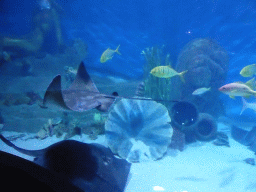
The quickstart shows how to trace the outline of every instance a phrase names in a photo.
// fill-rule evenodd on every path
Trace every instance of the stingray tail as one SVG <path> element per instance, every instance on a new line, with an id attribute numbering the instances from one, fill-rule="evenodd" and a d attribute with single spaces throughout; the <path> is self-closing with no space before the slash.
<path id="1" fill-rule="evenodd" d="M 102 102 L 96 109 L 102 112 L 106 112 L 109 111 L 110 108 L 115 101 L 118 96 L 118 93 L 117 92 L 113 92 L 111 96 L 106 96 L 108 95 L 103 96 L 106 98 L 101 100 L 103 101 Z"/>
<path id="2" fill-rule="evenodd" d="M 10 147 L 11 147 L 21 153 L 27 155 L 35 157 L 41 155 L 43 151 L 44 150 L 29 150 L 23 149 L 18 147 L 8 140 L 1 134 L 0 133 L 0 138 L 4 143 Z"/>

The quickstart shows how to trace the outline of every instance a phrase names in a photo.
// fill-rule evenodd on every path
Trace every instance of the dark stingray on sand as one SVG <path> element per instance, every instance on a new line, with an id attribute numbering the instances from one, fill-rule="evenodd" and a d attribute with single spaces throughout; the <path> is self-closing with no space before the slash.
<path id="1" fill-rule="evenodd" d="M 24 181 L 24 178 L 29 178 L 29 181 L 25 181 L 30 185 L 35 184 L 31 181 L 40 181 L 44 183 L 49 187 L 55 191 L 86 191 L 90 192 L 95 191 L 116 192 L 120 192 L 124 191 L 130 170 L 131 164 L 125 160 L 116 158 L 113 154 L 110 149 L 98 144 L 87 144 L 72 140 L 67 140 L 56 143 L 44 149 L 38 150 L 28 150 L 20 148 L 16 146 L 1 135 L 0 134 L 0 139 L 9 146 L 24 154 L 35 157 L 34 162 L 29 161 L 13 155 L 0 151 L 1 158 L 0 159 L 0 170 L 2 175 L 4 170 L 10 174 L 18 174 L 21 176 L 19 182 Z"/>

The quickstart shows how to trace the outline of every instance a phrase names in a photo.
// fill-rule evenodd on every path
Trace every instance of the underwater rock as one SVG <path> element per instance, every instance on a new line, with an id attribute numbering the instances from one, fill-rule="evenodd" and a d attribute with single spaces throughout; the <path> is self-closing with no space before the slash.
<path id="1" fill-rule="evenodd" d="M 83 123 L 81 123 L 82 133 L 88 135 L 91 140 L 94 140 L 98 138 L 98 135 L 101 135 L 105 133 L 105 122 L 107 119 L 107 115 L 109 114 L 104 114 L 96 112 L 96 114 L 95 112 L 92 118 L 87 121 Z"/>
<path id="2" fill-rule="evenodd" d="M 42 99 L 39 94 L 31 91 L 32 92 L 27 92 L 26 95 L 29 99 L 30 97 L 30 101 L 26 104 L 31 105 L 37 102 L 38 101 L 42 102 Z"/>
<path id="3" fill-rule="evenodd" d="M 216 139 L 213 143 L 214 145 L 219 146 L 225 146 L 230 147 L 229 142 L 228 136 L 223 132 L 219 132 L 217 133 L 217 137 Z"/>
<path id="4" fill-rule="evenodd" d="M 179 149 L 177 150 L 182 151 L 184 150 L 186 141 L 185 140 L 185 134 L 179 130 L 177 128 L 173 127 L 173 135 L 171 141 L 171 145 L 170 143 L 169 148 L 174 149 Z"/>
<path id="5" fill-rule="evenodd" d="M 256 152 L 256 139 L 255 141 L 256 133 L 256 129 L 255 125 L 250 131 L 245 130 L 242 128 L 236 127 L 238 126 L 233 125 L 231 128 L 231 135 L 233 139 L 243 145 L 248 146 L 248 149 L 254 152 Z"/>
<path id="6" fill-rule="evenodd" d="M 214 118 L 214 117 L 209 114 L 205 113 L 200 113 L 199 116 L 197 124 L 194 129 L 194 132 L 197 140 L 202 141 L 209 141 L 215 139 L 217 135 L 217 124 Z"/>
<path id="7" fill-rule="evenodd" d="M 171 126 L 169 122 L 171 121 L 169 116 L 168 111 L 165 106 L 154 101 L 150 101 L 122 99 L 115 105 L 109 114 L 108 119 L 105 124 L 105 133 L 107 142 L 109 147 L 113 153 L 118 155 L 122 158 L 130 162 L 137 162 L 149 160 L 157 160 L 163 157 L 166 152 L 168 147 L 170 144 L 173 131 Z"/>
<path id="8" fill-rule="evenodd" d="M 80 135 L 78 136 L 82 137 L 82 133 L 81 128 L 76 126 L 77 127 L 75 127 L 71 130 L 70 131 L 70 132 L 65 135 L 64 140 L 68 139 L 76 135 Z"/>
<path id="9" fill-rule="evenodd" d="M 15 93 L 1 94 L 0 98 L 0 102 L 2 105 L 9 106 L 21 105 L 24 104 L 31 105 L 38 101 L 38 100 L 42 101 L 41 97 L 36 93 L 32 92 L 29 92 L 25 93 Z"/>
<path id="10" fill-rule="evenodd" d="M 222 48 L 222 47 L 212 40 L 208 39 L 194 39 L 187 44 L 179 54 L 175 70 L 179 72 L 189 70 L 185 76 L 186 83 L 184 84 L 177 78 L 173 78 L 172 85 L 173 88 L 171 89 L 169 94 L 171 94 L 173 100 L 179 100 L 190 101 L 195 104 L 200 112 L 209 113 L 213 115 L 223 115 L 225 109 L 222 104 L 218 97 L 219 95 L 218 87 L 222 86 L 224 83 L 227 75 L 229 63 L 229 57 L 227 51 Z M 192 95 L 193 91 L 202 87 L 211 87 L 211 91 L 201 97 L 195 96 L 197 95 Z"/>
<path id="11" fill-rule="evenodd" d="M 38 131 L 35 137 L 41 140 L 42 140 L 48 137 L 47 129 L 46 131 L 44 127 L 43 128 L 39 130 L 39 133 Z"/>
<path id="12" fill-rule="evenodd" d="M 255 159 L 253 158 L 248 158 L 244 160 L 247 164 L 254 165 L 255 165 Z"/>
<path id="13" fill-rule="evenodd" d="M 48 118 L 48 123 L 44 124 L 43 128 L 39 130 L 40 131 L 36 134 L 36 138 L 43 140 L 44 139 L 48 137 L 49 136 L 51 137 L 58 132 L 55 131 L 57 125 L 58 126 L 61 122 L 62 124 L 62 118 L 58 117 L 59 118 L 49 119 Z"/>

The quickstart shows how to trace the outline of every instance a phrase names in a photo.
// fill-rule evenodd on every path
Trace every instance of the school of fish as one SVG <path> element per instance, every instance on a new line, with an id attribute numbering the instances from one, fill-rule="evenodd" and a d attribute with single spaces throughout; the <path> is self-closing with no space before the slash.
<path id="1" fill-rule="evenodd" d="M 238 96 L 242 97 L 243 107 L 241 111 L 240 116 L 244 111 L 245 109 L 249 109 L 248 108 L 253 110 L 256 111 L 256 103 L 248 103 L 244 98 L 244 97 L 248 98 L 252 96 L 256 97 L 256 93 L 255 88 L 256 90 L 256 85 L 255 78 L 252 78 L 252 79 L 246 82 L 247 83 L 238 82 L 230 83 L 223 86 L 219 88 L 219 92 L 220 91 L 225 94 L 229 95 L 229 97 L 233 99 L 237 96 Z M 251 64 L 246 66 L 240 71 L 240 75 L 244 77 L 251 77 L 255 75 L 256 75 L 256 64 Z"/>

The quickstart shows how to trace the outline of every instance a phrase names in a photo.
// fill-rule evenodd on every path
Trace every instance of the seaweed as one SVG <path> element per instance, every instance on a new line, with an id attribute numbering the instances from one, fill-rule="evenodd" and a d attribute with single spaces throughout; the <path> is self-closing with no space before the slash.
<path id="1" fill-rule="evenodd" d="M 154 68 L 158 66 L 171 66 L 172 64 L 171 60 L 170 59 L 170 54 L 167 54 L 165 57 L 163 53 L 163 49 L 163 45 L 162 48 L 155 47 L 147 48 L 141 52 L 144 55 L 146 62 L 144 66 L 144 81 L 145 85 L 144 89 L 145 89 L 144 95 L 145 97 L 149 97 L 153 99 L 159 99 L 167 101 L 167 100 L 171 100 L 171 94 L 170 96 L 171 86 L 171 79 L 165 78 L 159 78 L 152 75 L 150 75 L 150 71 Z M 167 105 L 167 103 L 163 101 L 162 104 Z"/>

